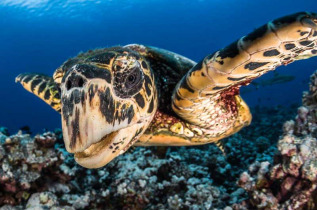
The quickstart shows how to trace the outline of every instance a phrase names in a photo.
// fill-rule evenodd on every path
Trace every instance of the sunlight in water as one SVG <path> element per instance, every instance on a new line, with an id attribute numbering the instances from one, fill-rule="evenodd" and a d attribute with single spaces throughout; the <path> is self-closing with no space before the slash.
<path id="1" fill-rule="evenodd" d="M 36 8 L 43 7 L 49 3 L 49 0 L 4 0 L 0 2 L 0 5 L 9 6 L 17 6 L 31 8 Z"/>
<path id="2" fill-rule="evenodd" d="M 107 0 L 103 1 L 99 0 L 0 0 L 0 6 L 3 8 L 15 8 L 24 10 L 28 13 L 22 18 L 27 19 L 34 17 L 50 16 L 53 17 L 62 17 L 75 18 L 79 16 L 84 13 L 80 10 L 84 10 L 92 12 L 96 9 L 97 5 L 102 4 L 103 7 L 109 7 L 109 4 L 111 4 L 114 2 L 111 0 Z"/>
<path id="3" fill-rule="evenodd" d="M 68 0 L 64 1 L 52 0 L 2 0 L 1 2 L 0 0 L 0 5 L 7 6 L 15 6 L 24 7 L 29 9 L 36 8 L 43 8 L 45 7 L 50 8 L 52 5 L 57 6 L 64 7 L 72 6 L 72 4 L 79 4 L 77 3 L 83 4 L 92 3 L 97 4 L 101 3 L 101 1 L 89 0 Z M 107 0 L 110 2 L 113 0 Z"/>

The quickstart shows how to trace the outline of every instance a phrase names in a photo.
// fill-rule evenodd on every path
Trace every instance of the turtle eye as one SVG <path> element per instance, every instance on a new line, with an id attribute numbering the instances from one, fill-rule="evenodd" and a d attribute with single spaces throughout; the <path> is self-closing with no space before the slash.
<path id="1" fill-rule="evenodd" d="M 142 74 L 140 69 L 138 68 L 134 68 L 127 76 L 124 84 L 125 88 L 129 89 L 134 87 L 139 84 L 142 78 Z"/>
<path id="2" fill-rule="evenodd" d="M 116 69 L 114 77 L 115 77 L 114 82 L 114 86 L 115 94 L 120 97 L 123 98 L 128 98 L 140 91 L 142 87 L 144 79 L 144 74 L 142 69 L 138 61 L 133 67 L 129 68 L 124 68 L 120 69 L 120 68 Z"/>

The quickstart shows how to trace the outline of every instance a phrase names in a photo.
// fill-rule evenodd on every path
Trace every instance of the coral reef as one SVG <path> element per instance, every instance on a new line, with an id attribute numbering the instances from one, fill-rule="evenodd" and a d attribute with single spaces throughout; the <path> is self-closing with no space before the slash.
<path id="1" fill-rule="evenodd" d="M 303 105 L 298 108 L 295 120 L 286 121 L 283 126 L 284 135 L 280 139 L 277 144 L 278 152 L 275 156 L 273 163 L 265 162 L 256 162 L 250 165 L 248 172 L 243 172 L 240 177 L 238 184 L 248 192 L 250 198 L 240 203 L 232 206 L 235 209 L 317 209 L 317 203 L 316 197 L 317 189 L 317 142 L 316 138 L 317 126 L 316 110 L 317 106 L 316 94 L 317 86 L 317 71 L 311 76 L 309 92 L 304 92 L 303 97 Z"/>
<path id="2" fill-rule="evenodd" d="M 213 206 L 224 206 L 224 200 L 229 196 L 224 189 L 214 186 L 209 176 L 208 168 L 197 165 L 185 165 L 180 156 L 171 153 L 164 159 L 159 159 L 155 153 L 147 148 L 137 148 L 112 162 L 102 169 L 94 170 L 87 170 L 76 164 L 71 156 L 65 152 L 61 145 L 55 143 L 55 149 L 52 143 L 56 141 L 57 135 L 48 132 L 31 138 L 28 134 L 18 134 L 8 137 L 2 135 L 0 162 L 2 166 L 0 170 L 0 205 L 5 209 L 14 206 L 19 209 L 40 209 L 51 208 L 82 209 L 86 208 L 131 209 L 141 209 L 151 204 L 151 208 L 159 207 L 177 209 L 192 206 L 209 208 Z M 175 196 L 175 192 L 180 193 Z"/>
<path id="3" fill-rule="evenodd" d="M 45 177 L 42 177 L 43 171 L 52 169 L 57 167 L 58 161 L 61 161 L 53 147 L 48 148 L 40 146 L 45 140 L 49 141 L 53 138 L 55 138 L 55 134 L 51 133 L 44 133 L 43 135 L 32 138 L 27 134 L 18 133 L 18 134 L 8 137 L 1 133 L 0 134 L 0 161 L 1 165 L 0 172 L 0 205 L 6 204 L 15 205 L 27 201 L 31 195 L 30 192 L 34 189 L 42 190 L 43 184 L 40 182 L 46 182 Z M 36 141 L 40 143 L 35 143 Z"/>
<path id="4" fill-rule="evenodd" d="M 316 139 L 309 136 L 302 138 L 297 137 L 293 135 L 286 135 L 278 142 L 278 147 L 280 154 L 276 156 L 276 160 L 274 165 L 272 165 L 268 162 L 256 162 L 249 167 L 249 172 L 245 172 L 241 174 L 238 184 L 250 194 L 250 200 L 244 201 L 243 205 L 247 209 L 255 208 L 260 209 L 301 209 L 309 204 L 311 209 L 315 205 L 312 196 L 316 189 L 317 185 L 317 143 Z M 241 205 L 235 205 L 236 209 L 241 209 Z"/>
<path id="5" fill-rule="evenodd" d="M 249 129 L 255 129 L 259 126 L 264 128 L 257 131 L 258 135 L 251 131 L 244 130 L 226 140 L 225 147 L 227 155 L 225 157 L 215 145 L 207 145 L 196 147 L 144 147 L 132 148 L 124 155 L 120 156 L 103 168 L 95 170 L 88 170 L 78 165 L 64 147 L 60 129 L 53 132 L 48 132 L 32 137 L 21 132 L 15 135 L 9 136 L 0 133 L 0 189 L 0 209 L 32 209 L 36 208 L 41 209 L 93 209 L 183 209 L 231 209 L 230 205 L 241 201 L 247 198 L 246 192 L 235 184 L 241 173 L 254 161 L 272 161 L 272 157 L 276 149 L 274 145 L 282 131 L 268 128 L 272 124 L 281 129 L 282 125 L 281 116 L 288 117 L 292 115 L 290 111 L 277 107 L 272 109 L 264 108 L 254 116 L 254 122 Z M 274 117 L 268 117 L 268 113 L 274 113 Z"/>
<path id="6" fill-rule="evenodd" d="M 213 144 L 194 147 L 142 147 L 132 148 L 126 153 L 118 157 L 103 168 L 91 170 L 79 166 L 74 160 L 71 154 L 67 153 L 63 144 L 61 131 L 48 132 L 32 137 L 27 133 L 20 132 L 10 136 L 6 128 L 0 128 L 0 209 L 146 209 L 288 209 L 299 209 L 308 208 L 312 209 L 316 206 L 316 202 L 313 198 L 316 193 L 317 179 L 317 144 L 316 140 L 317 128 L 316 110 L 317 98 L 315 93 L 317 84 L 317 73 L 311 77 L 310 92 L 304 93 L 303 105 L 296 110 L 298 106 L 284 107 L 256 107 L 251 110 L 253 114 L 253 122 L 249 127 L 230 137 L 225 140 L 225 146 L 226 156 Z"/>

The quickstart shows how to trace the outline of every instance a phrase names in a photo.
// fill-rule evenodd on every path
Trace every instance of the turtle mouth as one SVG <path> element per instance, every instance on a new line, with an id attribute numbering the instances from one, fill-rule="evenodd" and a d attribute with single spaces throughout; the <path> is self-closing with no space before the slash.
<path id="1" fill-rule="evenodd" d="M 103 166 L 119 155 L 124 153 L 140 136 L 142 134 L 144 123 L 136 123 L 136 124 L 123 128 L 117 130 L 108 134 L 101 138 L 101 140 L 97 142 L 92 144 L 82 151 L 73 153 L 77 163 L 84 167 L 89 168 L 98 168 Z"/>

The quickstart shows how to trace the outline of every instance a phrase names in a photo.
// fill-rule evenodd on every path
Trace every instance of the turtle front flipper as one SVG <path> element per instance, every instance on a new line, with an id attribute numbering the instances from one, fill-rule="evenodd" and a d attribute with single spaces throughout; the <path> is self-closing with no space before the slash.
<path id="1" fill-rule="evenodd" d="M 52 78 L 48 76 L 42 74 L 30 73 L 25 73 L 18 75 L 16 78 L 16 82 L 20 82 L 23 87 L 30 92 L 34 94 L 40 98 L 48 104 L 54 109 L 59 112 L 60 112 L 61 109 L 60 94 L 59 88 Z"/>
<path id="2" fill-rule="evenodd" d="M 197 125 L 208 130 L 210 138 L 209 143 L 228 136 L 238 131 L 244 126 L 249 124 L 251 120 L 251 115 L 248 107 L 239 94 L 239 88 L 243 85 L 247 85 L 254 79 L 269 71 L 273 70 L 282 64 L 286 65 L 296 60 L 305 59 L 317 55 L 317 13 L 300 12 L 295 14 L 283 17 L 270 22 L 266 24 L 228 46 L 206 57 L 189 71 L 176 86 L 172 98 L 172 109 L 181 117 L 192 124 Z"/>

